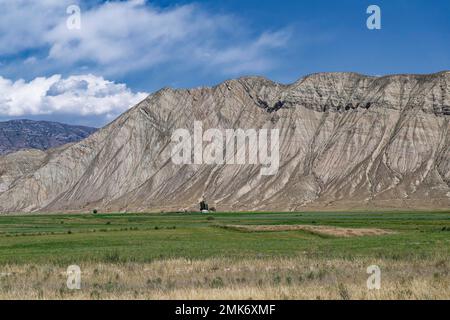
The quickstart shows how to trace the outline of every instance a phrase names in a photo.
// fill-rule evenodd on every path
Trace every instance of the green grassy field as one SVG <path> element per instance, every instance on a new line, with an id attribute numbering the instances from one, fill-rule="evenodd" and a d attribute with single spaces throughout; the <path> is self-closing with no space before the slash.
<path id="1" fill-rule="evenodd" d="M 0 264 L 49 263 L 57 265 L 78 264 L 86 262 L 148 262 L 170 258 L 204 259 L 217 257 L 236 258 L 290 257 L 299 256 L 325 258 L 341 258 L 364 257 L 397 259 L 420 258 L 425 259 L 432 256 L 450 257 L 450 212 L 394 212 L 378 213 L 360 212 L 345 213 L 316 212 L 312 213 L 236 213 L 196 214 L 115 214 L 0 216 Z M 217 226 L 228 224 L 283 225 L 293 224 L 320 225 L 359 228 L 380 228 L 395 231 L 392 235 L 340 238 L 314 234 L 303 231 L 248 232 L 224 229 Z"/>

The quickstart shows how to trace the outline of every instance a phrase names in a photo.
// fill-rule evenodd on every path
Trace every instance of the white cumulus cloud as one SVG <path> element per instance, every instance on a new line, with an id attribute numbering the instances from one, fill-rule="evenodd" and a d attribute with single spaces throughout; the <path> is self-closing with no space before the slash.
<path id="1" fill-rule="evenodd" d="M 148 94 L 144 92 L 133 92 L 124 84 L 115 83 L 93 75 L 80 75 L 64 78 L 60 75 L 54 75 L 50 77 L 39 77 L 27 82 L 23 80 L 14 81 L 0 77 L 0 116 L 8 116 L 15 117 L 27 115 L 65 115 L 88 116 L 103 116 L 112 119 L 144 99 Z"/>
<path id="2" fill-rule="evenodd" d="M 159 74 L 164 82 L 176 83 L 180 79 L 208 74 L 234 76 L 245 74 L 257 74 L 276 67 L 277 51 L 286 46 L 290 37 L 289 29 L 273 30 L 254 30 L 237 16 L 214 12 L 199 4 L 184 4 L 162 7 L 145 0 L 112 1 L 62 0 L 0 0 L 0 119 L 11 117 L 46 116 L 50 119 L 72 119 L 63 115 L 75 115 L 80 118 L 101 124 L 117 116 L 147 96 L 145 92 L 133 92 L 128 86 L 147 79 L 157 83 Z M 81 9 L 81 29 L 70 29 L 66 26 L 70 16 L 66 9 L 71 5 L 78 5 Z M 119 79 L 129 85 L 112 82 L 105 79 Z"/>
<path id="3" fill-rule="evenodd" d="M 33 57 L 27 61 L 42 69 L 74 68 L 88 65 L 90 72 L 109 77 L 126 74 L 130 72 L 154 68 L 165 64 L 178 65 L 182 68 L 203 68 L 208 71 L 232 74 L 239 72 L 259 72 L 272 68 L 276 55 L 273 51 L 287 44 L 290 34 L 288 30 L 267 30 L 259 32 L 252 32 L 245 22 L 234 16 L 209 11 L 197 4 L 189 4 L 160 8 L 145 0 L 99 2 L 93 5 L 86 1 L 50 0 L 37 1 L 29 0 L 6 1 L 0 0 L 0 56 L 30 50 L 39 50 L 39 58 Z M 74 3 L 81 7 L 81 29 L 69 30 L 66 22 L 69 17 L 65 8 Z"/>

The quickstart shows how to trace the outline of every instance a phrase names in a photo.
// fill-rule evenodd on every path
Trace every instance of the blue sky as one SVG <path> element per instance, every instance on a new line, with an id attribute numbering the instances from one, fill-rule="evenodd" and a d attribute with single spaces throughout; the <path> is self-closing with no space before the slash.
<path id="1" fill-rule="evenodd" d="M 0 120 L 19 118 L 47 119 L 73 123 L 100 126 L 110 121 L 148 94 L 165 86 L 181 88 L 216 84 L 224 80 L 244 75 L 260 75 L 288 84 L 309 73 L 337 71 L 351 71 L 374 75 L 401 73 L 430 73 L 450 69 L 450 0 L 402 0 L 278 1 L 266 0 L 186 1 L 151 1 L 137 0 L 116 2 L 62 0 L 20 1 L 0 0 Z M 381 30 L 370 30 L 366 27 L 367 7 L 374 4 L 381 8 Z M 65 10 L 73 3 L 80 7 L 81 26 L 80 30 L 69 30 L 66 25 L 68 15 Z"/>

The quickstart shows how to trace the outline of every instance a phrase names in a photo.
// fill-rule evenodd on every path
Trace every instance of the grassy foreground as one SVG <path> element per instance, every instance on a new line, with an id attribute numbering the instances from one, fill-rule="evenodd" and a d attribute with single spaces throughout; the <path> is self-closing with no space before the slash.
<path id="1" fill-rule="evenodd" d="M 167 299 L 175 298 L 264 299 L 369 299 L 376 298 L 399 299 L 450 299 L 450 212 L 325 213 L 221 213 L 205 215 L 199 214 L 141 214 L 0 216 L 0 298 L 66 299 L 106 299 L 110 298 Z M 294 228 L 286 229 L 288 225 L 325 226 L 347 228 L 368 228 L 387 230 L 388 234 L 351 237 L 338 237 Z M 80 265 L 82 272 L 82 289 L 73 291 L 66 289 L 66 267 L 73 264 Z M 366 288 L 367 267 L 371 265 L 378 265 L 382 272 L 382 286 L 380 290 L 371 291 Z M 251 226 L 241 229 L 223 227 L 231 225 Z M 276 225 L 284 227 L 261 228 Z"/>

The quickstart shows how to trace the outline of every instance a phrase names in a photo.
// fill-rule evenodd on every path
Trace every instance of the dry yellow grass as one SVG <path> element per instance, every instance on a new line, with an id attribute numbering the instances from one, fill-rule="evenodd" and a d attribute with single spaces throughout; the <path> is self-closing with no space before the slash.
<path id="1" fill-rule="evenodd" d="M 387 230 L 375 228 L 348 228 L 328 226 L 297 225 L 226 225 L 223 227 L 242 231 L 253 232 L 260 232 L 283 231 L 294 231 L 299 230 L 306 231 L 317 234 L 341 237 L 375 236 L 385 235 L 389 234 L 393 234 L 394 232 Z"/>
<path id="2" fill-rule="evenodd" d="M 440 257 L 427 260 L 414 260 L 406 261 L 360 258 L 350 260 L 340 259 L 318 259 L 300 257 L 294 258 L 251 259 L 239 261 L 218 258 L 194 261 L 181 259 L 159 261 L 151 263 L 97 264 L 81 265 L 82 275 L 82 290 L 68 290 L 66 286 L 66 278 L 65 268 L 49 265 L 9 265 L 0 267 L 0 299 L 239 299 L 450 299 L 449 261 Z M 369 265 L 378 265 L 381 269 L 381 290 L 369 290 L 366 285 L 367 277 L 366 270 Z"/>

